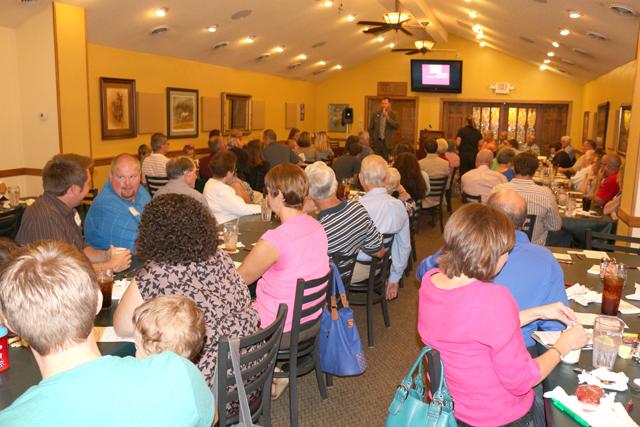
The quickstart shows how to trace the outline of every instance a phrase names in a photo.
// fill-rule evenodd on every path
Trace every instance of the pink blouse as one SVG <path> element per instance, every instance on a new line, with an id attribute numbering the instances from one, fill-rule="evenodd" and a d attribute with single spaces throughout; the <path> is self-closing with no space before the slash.
<path id="1" fill-rule="evenodd" d="M 286 303 L 289 308 L 283 332 L 289 332 L 291 328 L 296 287 L 298 278 L 309 280 L 319 278 L 327 274 L 329 270 L 328 243 L 325 231 L 320 223 L 308 215 L 299 215 L 288 220 L 275 229 L 265 232 L 261 238 L 275 246 L 278 252 L 278 261 L 269 268 L 258 282 L 256 290 L 256 302 L 254 307 L 260 315 L 261 327 L 265 327 L 271 324 L 275 319 L 279 303 Z M 321 311 L 302 320 L 302 322 L 320 317 Z"/>
<path id="2" fill-rule="evenodd" d="M 453 399 L 456 419 L 475 426 L 493 426 L 506 424 L 518 419 L 527 413 L 532 406 L 534 395 L 532 388 L 540 376 L 539 366 L 526 350 L 520 329 L 518 308 L 508 289 L 499 285 L 477 281 L 461 287 L 449 290 L 437 288 L 431 281 L 431 276 L 441 270 L 433 269 L 424 275 L 419 293 L 418 331 L 424 343 L 436 348 L 441 354 L 447 383 Z"/>

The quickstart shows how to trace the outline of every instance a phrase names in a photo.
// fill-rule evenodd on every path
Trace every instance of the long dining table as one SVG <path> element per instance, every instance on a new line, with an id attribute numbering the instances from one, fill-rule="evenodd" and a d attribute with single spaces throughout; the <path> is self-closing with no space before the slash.
<path id="1" fill-rule="evenodd" d="M 553 390 L 556 386 L 560 386 L 569 394 L 573 394 L 578 386 L 577 373 L 573 370 L 577 368 L 584 369 L 589 371 L 593 369 L 592 360 L 592 350 L 582 350 L 578 364 L 570 364 L 560 363 L 543 382 L 543 387 L 545 391 Z M 602 284 L 599 275 L 588 274 L 587 270 L 594 265 L 600 265 L 600 260 L 587 258 L 583 255 L 571 254 L 571 261 L 561 262 L 565 277 L 565 285 L 569 286 L 579 283 L 598 292 L 602 292 Z M 640 367 L 633 364 L 631 359 L 623 359 L 617 356 L 613 371 L 618 372 L 623 371 L 629 378 L 629 389 L 624 392 L 617 392 L 615 400 L 625 405 L 631 400 L 636 403 L 630 413 L 631 417 L 636 423 L 640 423 L 640 389 L 632 384 L 634 379 L 640 378 Z M 626 283 L 622 293 L 624 300 L 626 295 L 635 293 L 635 282 L 640 283 L 640 256 L 618 253 L 607 254 L 628 266 L 638 267 L 628 269 Z M 563 412 L 559 411 L 549 400 L 545 398 L 545 409 L 548 426 L 574 426 L 579 425 Z M 640 318 L 636 315 L 618 315 L 629 327 L 624 333 L 635 333 L 640 332 Z M 601 303 L 592 303 L 585 307 L 570 300 L 571 308 L 577 312 L 600 314 Z M 551 247 L 552 252 L 567 254 L 568 249 Z M 640 305 L 638 301 L 628 301 L 635 305 Z"/>
<path id="2" fill-rule="evenodd" d="M 9 347 L 9 354 L 10 368 L 0 374 L 0 410 L 7 407 L 30 387 L 39 383 L 42 378 L 34 357 L 30 349 L 23 347 Z M 239 232 L 238 241 L 243 242 L 244 248 L 239 248 L 237 252 L 229 254 L 236 263 L 241 263 L 248 254 L 253 244 L 258 241 L 264 232 L 277 226 L 278 222 L 275 216 L 268 222 L 262 221 L 260 214 L 239 218 Z M 135 347 L 132 342 L 122 341 L 120 342 L 98 342 L 98 348 L 103 355 L 126 356 L 131 356 L 135 354 Z M 100 311 L 95 320 L 94 326 L 113 326 L 113 315 L 117 306 L 118 300 L 113 300 L 111 307 Z M 142 264 L 138 261 L 134 260 L 130 269 L 116 275 L 116 279 L 133 277 Z"/>

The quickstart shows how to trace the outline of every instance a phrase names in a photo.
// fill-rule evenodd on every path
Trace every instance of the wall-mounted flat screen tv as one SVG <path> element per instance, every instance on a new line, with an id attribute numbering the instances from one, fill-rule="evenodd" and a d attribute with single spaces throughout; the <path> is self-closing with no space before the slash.
<path id="1" fill-rule="evenodd" d="M 462 93 L 462 61 L 456 60 L 411 60 L 411 87 L 413 92 L 431 92 L 458 93 Z"/>

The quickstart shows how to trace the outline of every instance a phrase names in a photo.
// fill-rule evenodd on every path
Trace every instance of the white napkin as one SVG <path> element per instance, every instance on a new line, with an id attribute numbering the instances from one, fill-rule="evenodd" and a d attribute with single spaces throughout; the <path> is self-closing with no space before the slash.
<path id="1" fill-rule="evenodd" d="M 237 249 L 238 248 L 242 248 L 246 246 L 242 243 L 243 242 L 238 241 L 236 244 Z M 220 243 L 218 246 L 219 249 L 223 249 L 225 248 L 225 244 L 224 243 Z"/>
<path id="2" fill-rule="evenodd" d="M 620 302 L 619 307 L 619 311 L 620 313 L 625 315 L 640 314 L 640 308 L 628 302 L 621 299 Z"/>
<path id="3" fill-rule="evenodd" d="M 551 391 L 544 393 L 544 398 L 552 398 L 559 401 L 576 413 L 593 427 L 609 427 L 613 426 L 628 427 L 637 427 L 637 425 L 630 417 L 623 406 L 620 402 L 615 402 L 615 392 L 603 395 L 598 406 L 591 405 L 580 402 L 575 395 L 568 396 L 561 386 L 558 386 Z"/>
<path id="4" fill-rule="evenodd" d="M 585 250 L 583 250 L 583 254 L 584 254 L 586 258 L 593 259 L 597 259 L 599 260 L 603 258 L 609 259 L 609 257 L 607 253 L 603 251 Z"/>
<path id="5" fill-rule="evenodd" d="M 600 273 L 600 266 L 598 265 L 593 265 L 587 272 L 588 274 L 599 275 Z"/>
<path id="6" fill-rule="evenodd" d="M 97 342 L 134 342 L 133 337 L 126 338 L 122 338 L 117 335 L 113 327 L 106 327 L 94 326 L 93 331 Z"/>
<path id="7" fill-rule="evenodd" d="M 237 261 L 233 261 L 235 267 L 237 270 L 242 263 Z"/>
<path id="8" fill-rule="evenodd" d="M 571 261 L 572 257 L 568 254 L 553 253 L 553 255 L 556 259 L 561 260 Z"/>
<path id="9" fill-rule="evenodd" d="M 630 300 L 640 300 L 640 283 L 639 285 L 636 281 L 635 286 L 635 292 L 632 294 L 627 295 L 626 298 Z"/>
<path id="10" fill-rule="evenodd" d="M 112 293 L 112 299 L 116 300 L 120 300 L 128 287 L 131 281 L 130 279 L 126 279 L 115 280 L 113 284 Z"/>
<path id="11" fill-rule="evenodd" d="M 578 374 L 578 380 L 579 384 L 585 383 L 591 385 L 595 385 L 605 389 L 620 391 L 626 391 L 628 387 L 628 383 L 629 379 L 624 372 L 613 372 L 603 367 L 592 370 L 590 373 L 583 369 L 582 374 Z M 615 381 L 611 384 L 602 382 L 601 380 L 608 381 Z"/>
<path id="12" fill-rule="evenodd" d="M 592 290 L 583 285 L 577 283 L 572 286 L 566 289 L 566 292 L 568 299 L 573 300 L 579 304 L 586 306 L 591 303 L 598 302 L 602 302 L 602 294 Z"/>
<path id="13" fill-rule="evenodd" d="M 560 337 L 563 331 L 539 331 L 532 332 L 532 338 L 547 348 L 555 344 Z M 585 331 L 589 336 L 589 342 L 582 348 L 588 350 L 592 349 L 593 341 L 592 343 L 593 330 L 585 327 Z"/>
<path id="14" fill-rule="evenodd" d="M 602 314 L 592 313 L 575 312 L 576 318 L 577 323 L 578 323 L 584 326 L 594 326 L 595 319 Z M 628 326 L 625 322 L 618 318 L 624 325 L 624 329 L 628 328 Z"/>

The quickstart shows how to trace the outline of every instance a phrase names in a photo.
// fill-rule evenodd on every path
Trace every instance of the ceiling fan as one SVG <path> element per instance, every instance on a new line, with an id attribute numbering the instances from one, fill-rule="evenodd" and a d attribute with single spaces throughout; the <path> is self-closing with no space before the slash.
<path id="1" fill-rule="evenodd" d="M 369 26 L 363 32 L 367 34 L 377 34 L 386 32 L 391 30 L 400 31 L 408 35 L 412 35 L 412 33 L 402 26 L 410 20 L 411 16 L 409 13 L 400 11 L 399 0 L 395 0 L 395 11 L 391 12 L 386 12 L 384 15 L 384 22 L 378 21 L 360 21 L 356 23 L 359 25 Z"/>
<path id="2" fill-rule="evenodd" d="M 435 44 L 432 40 L 418 40 L 414 42 L 415 48 L 396 48 L 392 49 L 392 52 L 406 52 L 406 55 L 414 55 L 419 53 L 424 54 L 431 52 L 458 52 L 453 49 L 432 49 Z"/>

